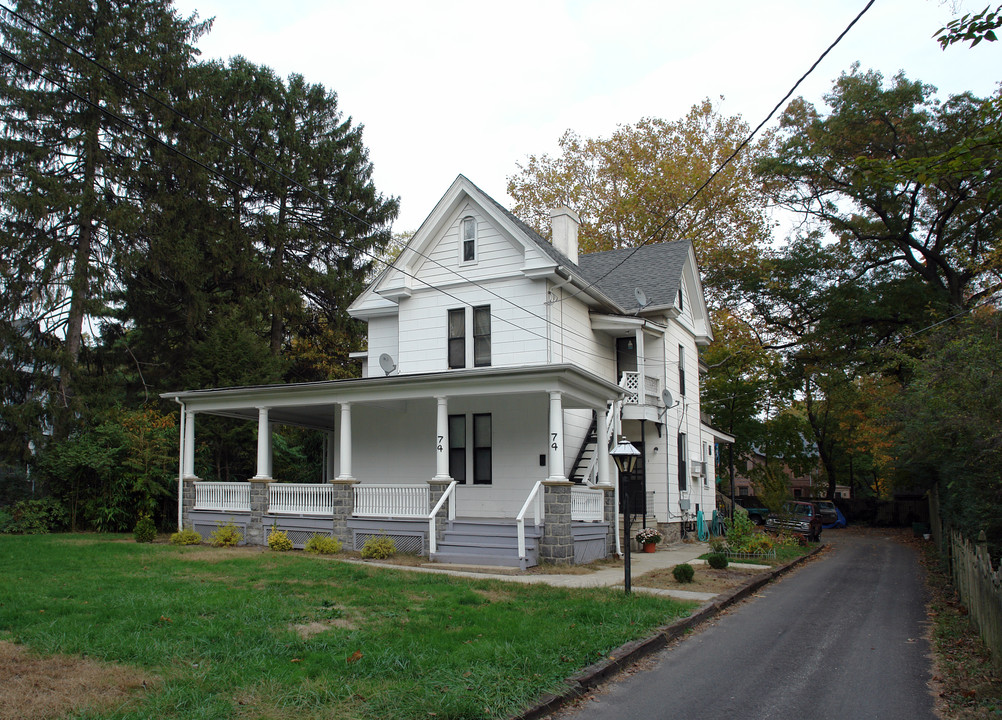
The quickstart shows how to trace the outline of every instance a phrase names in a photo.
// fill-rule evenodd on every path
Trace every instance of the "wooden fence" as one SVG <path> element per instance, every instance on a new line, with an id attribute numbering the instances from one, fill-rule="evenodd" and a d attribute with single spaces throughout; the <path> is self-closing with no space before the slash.
<path id="1" fill-rule="evenodd" d="M 955 531 L 950 531 L 949 554 L 953 583 L 962 601 L 969 611 L 969 616 L 991 653 L 993 664 L 997 672 L 1002 672 L 1002 566 L 993 569 L 991 559 L 984 543 L 972 543 Z"/>

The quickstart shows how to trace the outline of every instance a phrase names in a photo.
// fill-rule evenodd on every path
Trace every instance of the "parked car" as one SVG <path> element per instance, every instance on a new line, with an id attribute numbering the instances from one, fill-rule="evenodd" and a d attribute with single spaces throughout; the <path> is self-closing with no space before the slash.
<path id="1" fill-rule="evenodd" d="M 739 496 L 734 499 L 737 504 L 745 509 L 750 520 L 756 525 L 763 525 L 769 513 L 768 508 L 755 496 Z"/>
<path id="2" fill-rule="evenodd" d="M 838 523 L 838 512 L 835 505 L 832 501 L 824 500 L 813 501 L 817 508 L 823 525 L 832 525 Z"/>
<path id="3" fill-rule="evenodd" d="M 785 503 L 781 512 L 769 514 L 765 524 L 767 530 L 782 531 L 788 531 L 802 536 L 808 541 L 818 541 L 821 535 L 822 527 L 822 520 L 818 509 L 814 503 L 802 501 L 790 501 Z"/>

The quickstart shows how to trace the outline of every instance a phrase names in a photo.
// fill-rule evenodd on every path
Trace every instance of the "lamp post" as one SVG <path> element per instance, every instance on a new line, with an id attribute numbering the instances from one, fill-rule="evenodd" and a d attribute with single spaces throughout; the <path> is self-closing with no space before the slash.
<path id="1" fill-rule="evenodd" d="M 640 451 L 622 436 L 618 444 L 610 453 L 613 458 L 619 472 L 620 495 L 622 506 L 621 510 L 624 517 L 624 525 L 626 536 L 624 559 L 624 586 L 627 596 L 631 591 L 631 563 L 630 514 L 629 493 L 623 482 L 623 475 L 632 473 L 640 456 Z"/>

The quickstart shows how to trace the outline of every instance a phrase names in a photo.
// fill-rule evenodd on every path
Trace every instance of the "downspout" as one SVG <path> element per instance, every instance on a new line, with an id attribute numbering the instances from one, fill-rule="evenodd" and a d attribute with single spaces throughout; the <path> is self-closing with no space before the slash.
<path id="1" fill-rule="evenodd" d="M 183 531 L 183 488 L 184 484 L 183 477 L 184 473 L 185 439 L 186 406 L 177 396 L 174 401 L 178 402 L 181 408 L 179 426 L 180 430 L 179 445 L 179 461 L 178 484 L 178 532 Z"/>

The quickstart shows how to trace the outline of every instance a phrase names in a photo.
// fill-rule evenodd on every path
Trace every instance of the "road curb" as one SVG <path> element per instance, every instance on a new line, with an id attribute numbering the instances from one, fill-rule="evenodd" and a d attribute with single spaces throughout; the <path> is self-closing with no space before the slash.
<path id="1" fill-rule="evenodd" d="M 688 616 L 658 629 L 657 633 L 646 638 L 629 642 L 616 649 L 605 659 L 585 668 L 568 679 L 569 685 L 562 693 L 545 695 L 532 707 L 519 714 L 511 716 L 510 720 L 536 720 L 554 712 L 622 669 L 666 647 L 669 643 L 712 618 L 728 607 L 748 597 L 764 586 L 820 553 L 827 545 L 821 544 L 812 551 L 747 582 L 728 593 L 705 603 Z"/>

